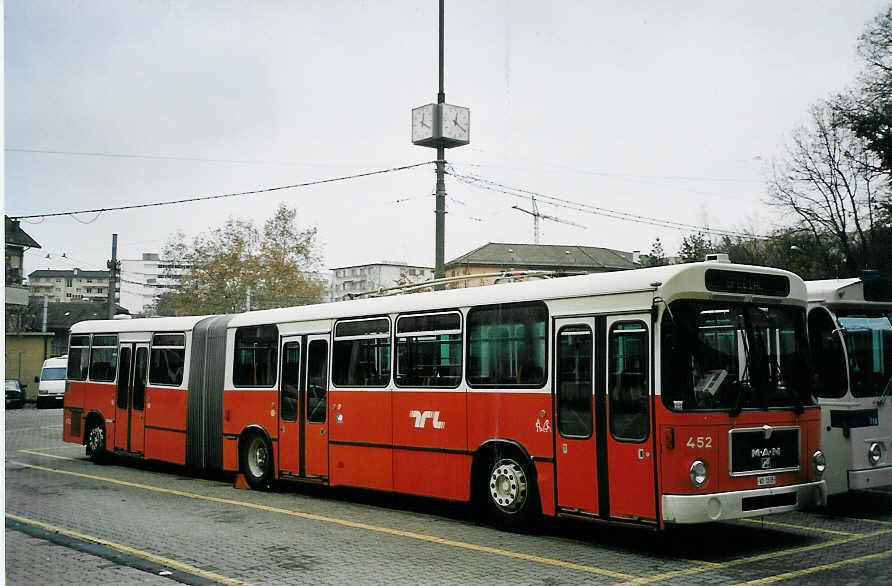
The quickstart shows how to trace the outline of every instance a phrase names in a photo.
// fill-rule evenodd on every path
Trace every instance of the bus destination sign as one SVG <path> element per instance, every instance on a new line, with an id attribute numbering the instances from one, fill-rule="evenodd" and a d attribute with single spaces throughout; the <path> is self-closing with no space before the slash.
<path id="1" fill-rule="evenodd" d="M 761 274 L 719 269 L 707 269 L 705 277 L 705 284 L 708 291 L 718 292 L 763 295 L 784 297 L 790 294 L 790 285 L 789 278 L 783 275 Z"/>

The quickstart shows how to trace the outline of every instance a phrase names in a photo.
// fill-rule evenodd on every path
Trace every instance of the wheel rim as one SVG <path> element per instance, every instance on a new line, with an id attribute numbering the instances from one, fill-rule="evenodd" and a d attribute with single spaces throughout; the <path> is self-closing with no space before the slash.
<path id="1" fill-rule="evenodd" d="M 269 455 L 265 442 L 259 439 L 255 438 L 250 443 L 248 451 L 248 468 L 252 476 L 256 478 L 261 478 L 266 473 Z"/>
<path id="2" fill-rule="evenodd" d="M 90 432 L 88 440 L 88 445 L 91 453 L 96 453 L 104 448 L 104 433 L 101 427 L 95 427 Z"/>
<path id="3" fill-rule="evenodd" d="M 491 498 L 495 505 L 506 512 L 514 512 L 520 509 L 526 500 L 528 492 L 527 478 L 522 467 L 516 461 L 509 459 L 503 459 L 496 464 L 491 473 L 489 485 Z"/>

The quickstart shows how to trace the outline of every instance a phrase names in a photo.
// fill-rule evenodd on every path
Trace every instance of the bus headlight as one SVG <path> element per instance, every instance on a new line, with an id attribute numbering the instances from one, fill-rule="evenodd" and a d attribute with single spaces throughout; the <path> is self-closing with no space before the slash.
<path id="1" fill-rule="evenodd" d="M 868 459 L 871 465 L 875 465 L 878 464 L 882 456 L 882 448 L 878 442 L 874 442 L 869 446 L 868 453 Z"/>
<path id="2" fill-rule="evenodd" d="M 707 469 L 705 463 L 700 460 L 696 460 L 691 465 L 689 474 L 692 485 L 696 488 L 701 488 L 705 483 L 707 479 Z"/>
<path id="3" fill-rule="evenodd" d="M 826 466 L 826 460 L 825 456 L 822 451 L 818 450 L 813 455 L 813 465 L 814 471 L 817 476 L 822 476 L 825 470 Z"/>

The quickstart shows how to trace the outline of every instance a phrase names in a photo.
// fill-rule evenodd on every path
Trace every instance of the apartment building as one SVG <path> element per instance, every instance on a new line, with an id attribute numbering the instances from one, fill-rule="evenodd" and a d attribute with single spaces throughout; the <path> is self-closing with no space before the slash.
<path id="1" fill-rule="evenodd" d="M 109 271 L 88 271 L 75 268 L 68 270 L 35 270 L 28 275 L 28 284 L 31 297 L 41 297 L 48 296 L 51 302 L 67 302 L 87 300 L 108 301 Z"/>

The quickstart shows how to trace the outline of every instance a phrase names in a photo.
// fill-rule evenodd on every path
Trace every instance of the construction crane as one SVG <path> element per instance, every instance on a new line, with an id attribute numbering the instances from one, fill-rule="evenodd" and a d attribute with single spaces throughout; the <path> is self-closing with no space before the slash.
<path id="1" fill-rule="evenodd" d="M 518 206 L 512 206 L 512 208 L 533 216 L 534 220 L 534 242 L 536 245 L 540 244 L 540 219 L 544 219 L 577 227 L 585 229 L 586 227 L 580 224 L 571 221 L 541 213 L 539 210 L 535 196 L 531 196 L 532 211 L 524 209 Z"/>

